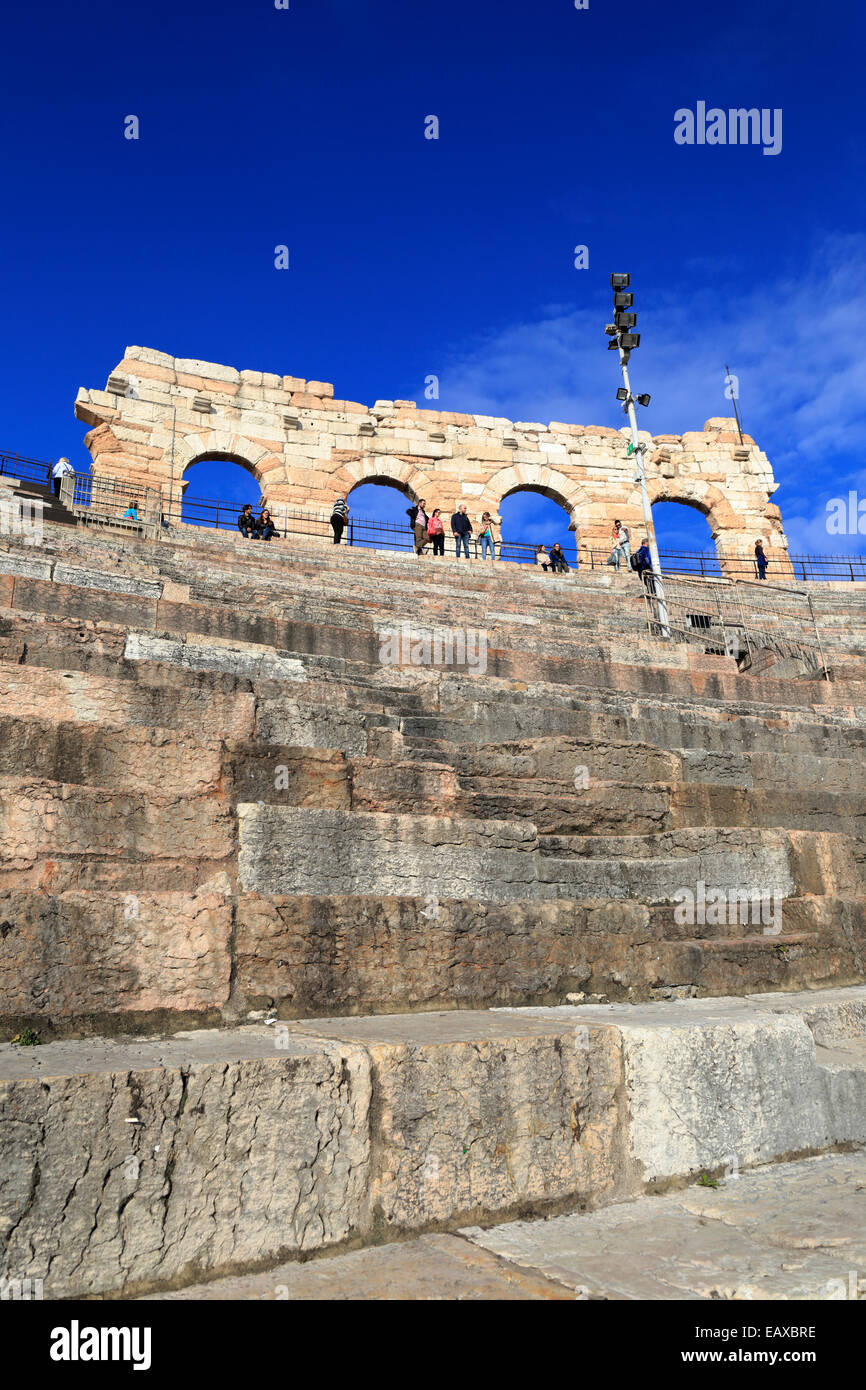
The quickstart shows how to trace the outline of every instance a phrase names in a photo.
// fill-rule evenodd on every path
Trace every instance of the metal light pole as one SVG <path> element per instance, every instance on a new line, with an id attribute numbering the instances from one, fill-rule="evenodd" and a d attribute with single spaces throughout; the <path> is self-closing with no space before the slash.
<path id="1" fill-rule="evenodd" d="M 656 600 L 658 620 L 662 635 L 667 638 L 671 636 L 659 555 L 649 496 L 646 484 L 645 461 L 645 446 L 639 439 L 635 402 L 630 383 L 628 365 L 631 350 L 639 345 L 640 335 L 632 331 L 636 322 L 636 314 L 622 312 L 616 302 L 616 292 L 630 285 L 629 275 L 611 275 L 611 285 L 615 293 L 615 323 L 607 326 L 606 331 L 618 349 L 624 385 L 624 389 L 617 393 L 630 424 L 632 440 L 631 452 L 636 460 L 637 475 L 635 482 L 639 486 L 652 566 L 653 593 Z M 641 405 L 648 405 L 651 398 L 647 395 L 639 398 Z M 633 295 L 622 296 L 627 306 L 633 302 Z"/>

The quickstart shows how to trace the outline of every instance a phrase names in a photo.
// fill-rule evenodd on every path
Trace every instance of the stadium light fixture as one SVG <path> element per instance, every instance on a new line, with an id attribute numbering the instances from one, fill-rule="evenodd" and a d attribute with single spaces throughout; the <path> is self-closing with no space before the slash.
<path id="1" fill-rule="evenodd" d="M 647 599 L 654 608 L 659 629 L 663 637 L 670 638 L 671 634 L 662 573 L 645 472 L 646 444 L 640 440 L 635 407 L 636 403 L 647 407 L 652 397 L 645 393 L 635 399 L 632 395 L 628 371 L 628 365 L 631 351 L 640 346 L 640 334 L 632 331 L 638 318 L 635 312 L 624 312 L 632 309 L 634 294 L 625 292 L 630 284 L 630 274 L 612 274 L 610 278 L 615 310 L 614 324 L 605 326 L 609 350 L 618 349 L 624 385 L 617 389 L 616 395 L 629 419 L 631 438 L 628 454 L 634 459 L 637 474 L 635 481 L 639 487 L 651 561 L 651 570 L 646 582 Z"/>

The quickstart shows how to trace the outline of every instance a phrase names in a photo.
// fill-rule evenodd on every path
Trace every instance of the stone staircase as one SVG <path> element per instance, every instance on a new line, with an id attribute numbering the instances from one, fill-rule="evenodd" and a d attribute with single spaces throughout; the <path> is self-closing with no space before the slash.
<path id="1" fill-rule="evenodd" d="M 456 1068 L 482 1010 L 565 1007 L 570 996 L 630 1003 L 825 990 L 837 998 L 866 979 L 866 679 L 866 599 L 856 584 L 812 591 L 833 680 L 738 671 L 736 660 L 648 634 L 642 591 L 634 575 L 580 573 L 554 579 L 527 567 L 274 542 L 270 546 L 180 527 L 156 544 L 48 523 L 39 549 L 0 537 L 0 1019 L 6 1039 L 31 1028 L 60 1053 L 64 1094 L 90 1067 L 85 1039 L 125 1035 L 127 1051 L 100 1053 L 98 1103 L 121 1129 L 137 1101 L 111 1099 L 132 1068 L 152 1069 L 142 1093 L 164 1129 L 193 1099 L 181 1043 L 148 1043 L 145 1036 L 188 1030 L 190 1053 L 217 1075 L 249 1067 L 266 1109 L 284 1104 L 263 1059 L 279 1062 L 311 1097 L 318 1086 L 337 1098 L 330 1138 L 309 1141 L 339 1167 L 354 1164 L 348 1114 L 376 1093 L 380 1049 L 397 1058 L 382 1123 L 395 1142 L 401 1069 L 416 1066 L 410 1014 L 445 1018 Z M 481 1188 L 425 1206 L 418 1196 L 384 1204 L 390 1223 L 444 1221 L 579 1195 L 585 1182 L 608 1200 L 635 1185 L 585 1176 L 521 1186 L 489 1203 Z M 605 1017 L 568 1007 L 569 1022 L 525 1024 L 536 1053 L 593 1027 L 584 1059 L 614 1110 L 618 1068 L 604 1052 Z M 445 628 L 483 635 L 484 662 L 390 664 L 382 645 L 409 624 L 410 643 Z M 63 1255 L 65 1293 L 148 1284 L 143 1255 L 109 1269 L 99 1253 L 80 1269 Z M 220 1240 L 200 1263 L 187 1237 L 151 1278 L 185 1280 L 255 1258 L 250 1232 L 234 1254 Z M 41 1124 L 38 1047 L 30 1071 L 10 1062 L 8 1110 L 24 1128 Z M 310 1217 L 268 1251 L 317 1248 L 352 1238 L 343 1221 Z M 681 913 L 683 894 L 725 893 L 726 910 Z M 36 1211 L 12 1136 L 24 1186 L 10 1197 L 16 1227 Z M 520 1048 L 503 1012 L 488 1046 Z M 530 1087 L 550 1085 L 558 1063 L 545 1050 Z M 599 1097 L 584 1080 L 586 1116 L 573 1112 L 577 1142 Z M 258 1021 L 267 1014 L 287 1041 L 281 1057 Z M 433 1029 L 416 1064 L 440 1068 Z M 593 1143 L 620 1131 L 606 1110 Z M 223 1171 L 243 1182 L 244 1160 L 235 1153 Z M 379 1228 L 375 1212 L 360 1223 L 368 1240 Z M 423 1105 L 424 1080 L 404 1081 Z"/>

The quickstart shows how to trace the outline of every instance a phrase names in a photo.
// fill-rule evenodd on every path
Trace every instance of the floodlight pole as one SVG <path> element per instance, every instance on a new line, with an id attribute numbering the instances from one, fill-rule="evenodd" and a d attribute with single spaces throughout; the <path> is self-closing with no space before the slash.
<path id="1" fill-rule="evenodd" d="M 616 338 L 624 384 L 627 394 L 625 407 L 631 428 L 633 450 L 638 474 L 636 481 L 640 488 L 645 523 L 650 552 L 655 597 L 657 602 L 658 619 L 662 635 L 668 639 L 671 635 L 660 562 L 649 496 L 646 484 L 644 446 L 639 440 L 636 412 L 628 374 L 628 352 L 622 347 L 619 332 Z"/>

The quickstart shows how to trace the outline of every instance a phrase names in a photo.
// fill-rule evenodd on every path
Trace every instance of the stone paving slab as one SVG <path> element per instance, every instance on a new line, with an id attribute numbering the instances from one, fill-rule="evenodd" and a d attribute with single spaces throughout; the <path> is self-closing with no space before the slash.
<path id="1" fill-rule="evenodd" d="M 855 1154 L 825 1156 L 748 1171 L 713 1188 L 694 1185 L 679 1193 L 641 1199 L 585 1215 L 572 1215 L 537 1221 L 509 1223 L 487 1229 L 467 1228 L 460 1234 L 516 1265 L 562 1283 L 589 1298 L 618 1299 L 834 1300 L 844 1298 L 859 1284 L 859 1298 L 866 1298 L 866 1150 Z"/>
<path id="2" fill-rule="evenodd" d="M 391 1244 L 302 1264 L 288 1263 L 266 1273 L 224 1279 L 172 1293 L 152 1295 L 146 1300 L 262 1300 L 266 1301 L 467 1300 L 573 1300 L 573 1294 L 566 1287 L 509 1263 L 459 1237 L 448 1235 L 425 1235 L 411 1242 Z"/>

